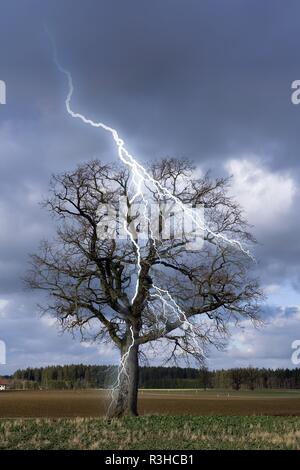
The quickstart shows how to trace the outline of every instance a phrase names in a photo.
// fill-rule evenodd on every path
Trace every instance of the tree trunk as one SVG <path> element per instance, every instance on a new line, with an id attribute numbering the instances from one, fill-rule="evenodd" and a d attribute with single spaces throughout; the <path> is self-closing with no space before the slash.
<path id="1" fill-rule="evenodd" d="M 109 417 L 120 417 L 125 415 L 132 416 L 138 416 L 137 406 L 139 373 L 138 354 L 138 345 L 132 345 L 132 337 L 130 331 L 126 343 L 122 349 L 121 354 L 121 361 L 118 372 L 118 378 L 115 391 L 113 393 L 112 402 L 108 413 Z"/>

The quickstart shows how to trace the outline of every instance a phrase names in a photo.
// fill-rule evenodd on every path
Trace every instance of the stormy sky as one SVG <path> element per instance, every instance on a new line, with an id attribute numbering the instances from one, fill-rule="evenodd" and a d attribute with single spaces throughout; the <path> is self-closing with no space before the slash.
<path id="1" fill-rule="evenodd" d="M 293 367 L 291 343 L 300 338 L 300 245 L 299 241 L 300 121 L 300 107 L 291 103 L 291 83 L 300 78 L 300 5 L 298 1 L 218 0 L 88 0 L 0 1 L 0 77 L 7 85 L 7 105 L 0 105 L 0 338 L 7 346 L 7 365 L 0 365 L 0 373 L 9 373 L 20 367 L 64 363 L 111 363 L 117 360 L 117 353 L 101 345 L 82 344 L 66 335 L 61 335 L 50 317 L 40 317 L 36 305 L 39 299 L 33 293 L 24 291 L 21 279 L 28 265 L 28 253 L 36 251 L 39 241 L 53 235 L 53 222 L 38 203 L 47 193 L 50 174 L 72 169 L 80 162 L 95 158 L 111 162 L 118 159 L 108 136 L 71 119 L 64 110 L 67 83 L 53 63 L 47 28 L 55 39 L 61 63 L 72 72 L 75 88 L 73 108 L 96 120 L 101 120 L 117 128 L 133 154 L 143 163 L 166 156 L 191 158 L 203 171 L 211 169 L 213 175 L 232 175 L 232 192 L 244 207 L 259 243 L 256 249 L 257 269 L 267 298 L 261 310 L 266 325 L 258 331 L 245 321 L 243 329 L 233 330 L 226 352 L 211 351 L 208 363 L 213 368 L 254 365 L 272 367 Z"/>

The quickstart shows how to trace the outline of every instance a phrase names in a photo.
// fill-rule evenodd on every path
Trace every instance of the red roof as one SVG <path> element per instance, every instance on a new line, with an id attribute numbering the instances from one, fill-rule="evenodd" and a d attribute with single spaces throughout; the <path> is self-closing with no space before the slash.
<path id="1" fill-rule="evenodd" d="M 0 378 L 0 386 L 3 385 L 8 385 L 9 383 L 9 381 L 5 379 Z"/>

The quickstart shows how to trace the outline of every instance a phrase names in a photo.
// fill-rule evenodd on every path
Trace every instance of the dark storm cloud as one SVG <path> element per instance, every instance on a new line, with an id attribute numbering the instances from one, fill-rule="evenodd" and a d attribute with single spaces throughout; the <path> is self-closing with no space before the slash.
<path id="1" fill-rule="evenodd" d="M 11 295 L 22 296 L 23 315 L 32 318 L 33 297 L 28 293 L 23 296 L 20 279 L 26 268 L 27 253 L 35 250 L 41 238 L 52 236 L 52 223 L 47 214 L 39 208 L 38 202 L 46 192 L 51 173 L 73 168 L 78 162 L 95 157 L 111 160 L 116 154 L 107 135 L 84 126 L 66 116 L 63 100 L 66 94 L 66 80 L 55 68 L 45 26 L 51 31 L 56 42 L 61 62 L 72 71 L 75 87 L 73 107 L 118 128 L 128 144 L 129 149 L 144 163 L 166 155 L 191 157 L 204 169 L 211 168 L 214 174 L 227 174 L 226 164 L 233 159 L 241 163 L 244 159 L 263 169 L 261 179 L 272 174 L 269 185 L 274 184 L 274 194 L 280 194 L 275 185 L 291 178 L 294 189 L 291 202 L 266 224 L 263 204 L 252 221 L 260 244 L 257 250 L 259 262 L 257 269 L 265 285 L 287 284 L 299 290 L 300 254 L 298 239 L 300 225 L 298 184 L 299 180 L 300 108 L 291 104 L 291 81 L 300 78 L 300 58 L 298 53 L 300 7 L 298 1 L 291 1 L 286 5 L 279 1 L 228 1 L 168 0 L 92 1 L 1 1 L 0 20 L 0 78 L 7 82 L 7 105 L 0 107 L 0 297 Z M 40 323 L 22 332 L 28 339 L 27 348 L 33 350 Z M 41 355 L 48 352 L 55 335 L 49 332 L 48 340 L 42 347 Z M 288 294 L 282 300 L 282 305 L 289 305 L 290 300 Z M 285 201 L 283 197 L 273 201 L 275 205 Z M 23 334 L 13 325 L 15 336 Z M 63 355 L 64 345 L 62 341 L 58 347 Z"/>
<path id="2" fill-rule="evenodd" d="M 5 339 L 6 349 L 6 360 L 7 364 L 1 367 L 1 374 L 10 373 L 14 372 L 20 366 L 24 367 L 45 366 L 52 364 L 64 364 L 77 363 L 96 364 L 100 362 L 109 365 L 117 362 L 117 354 L 115 350 L 105 345 L 97 345 L 87 342 L 81 342 L 79 337 L 74 338 L 68 334 L 62 335 L 57 327 L 51 318 L 46 316 L 40 316 L 37 310 L 35 303 L 36 299 L 30 299 L 24 294 L 17 294 L 11 295 L 7 294 L 0 302 L 1 338 Z"/>

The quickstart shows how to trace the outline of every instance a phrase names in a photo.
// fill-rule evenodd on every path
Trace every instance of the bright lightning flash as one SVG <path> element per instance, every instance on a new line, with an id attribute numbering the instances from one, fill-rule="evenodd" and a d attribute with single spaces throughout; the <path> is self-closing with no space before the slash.
<path id="1" fill-rule="evenodd" d="M 129 168 L 135 188 L 134 194 L 130 201 L 132 204 L 139 196 L 143 200 L 145 209 L 144 213 L 144 217 L 149 221 L 147 214 L 147 202 L 143 189 L 148 182 L 153 187 L 160 200 L 166 197 L 170 199 L 182 210 L 187 214 L 198 229 L 209 234 L 214 238 L 220 241 L 234 246 L 252 259 L 253 258 L 249 251 L 244 248 L 239 240 L 231 239 L 222 234 L 216 233 L 206 226 L 201 224 L 195 216 L 193 210 L 188 207 L 159 182 L 152 177 L 149 173 L 133 156 L 126 148 L 124 141 L 119 135 L 117 130 L 100 121 L 96 122 L 77 112 L 73 111 L 71 104 L 74 88 L 71 73 L 60 65 L 57 56 L 55 45 L 51 37 L 52 45 L 53 43 L 54 57 L 54 61 L 60 72 L 66 76 L 68 84 L 68 93 L 65 102 L 66 110 L 71 117 L 81 120 L 85 124 L 105 131 L 110 134 L 116 146 L 119 159 Z M 193 341 L 199 350 L 199 346 L 196 342 L 196 335 L 193 328 L 193 324 L 189 321 L 186 315 L 168 291 L 160 288 L 153 284 L 152 287 L 154 291 L 150 296 L 159 298 L 162 303 L 164 314 L 169 309 L 170 312 L 175 313 L 183 328 L 189 330 Z M 136 254 L 137 278 L 134 295 L 131 301 L 131 305 L 135 300 L 139 290 L 139 276 L 141 269 L 141 253 L 139 244 L 131 230 L 128 229 L 126 219 L 124 222 L 124 228 L 135 248 Z M 126 353 L 122 356 L 118 372 L 118 378 L 112 389 L 114 391 L 120 386 L 122 374 L 128 377 L 127 372 L 127 360 L 135 341 L 132 328 L 131 329 L 131 343 Z"/>

